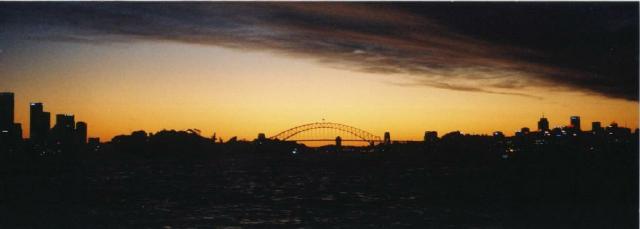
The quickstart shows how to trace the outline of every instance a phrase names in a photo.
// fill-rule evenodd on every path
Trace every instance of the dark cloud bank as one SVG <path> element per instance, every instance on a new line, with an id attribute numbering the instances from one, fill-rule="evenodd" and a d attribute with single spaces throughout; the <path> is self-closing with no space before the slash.
<path id="1" fill-rule="evenodd" d="M 21 32 L 31 39 L 41 39 L 92 43 L 152 40 L 185 42 L 252 50 L 268 50 L 283 54 L 315 59 L 332 66 L 366 72 L 411 74 L 417 77 L 414 81 L 398 85 L 425 86 L 454 90 L 539 97 L 520 93 L 520 89 L 533 86 L 543 86 L 555 90 L 575 90 L 634 101 L 638 101 L 638 3 L 584 3 L 278 3 L 0 3 L 0 26 L 5 28 L 0 35 L 30 28 L 29 32 Z"/>

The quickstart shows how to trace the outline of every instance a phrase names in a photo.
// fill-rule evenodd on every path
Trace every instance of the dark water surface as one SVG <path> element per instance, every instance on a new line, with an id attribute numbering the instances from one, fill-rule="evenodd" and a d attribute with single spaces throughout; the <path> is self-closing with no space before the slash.
<path id="1" fill-rule="evenodd" d="M 469 166 L 434 162 L 412 157 L 386 157 L 356 154 L 348 156 L 324 155 L 299 155 L 281 158 L 255 157 L 236 157 L 183 161 L 159 160 L 90 160 L 71 165 L 57 166 L 35 165 L 3 169 L 3 202 L 2 212 L 4 228 L 245 228 L 261 227 L 310 228 L 372 228 L 389 227 L 436 228 L 632 228 L 637 212 L 630 211 L 633 191 L 625 192 L 627 183 L 604 183 L 609 175 L 579 179 L 581 171 L 574 169 L 555 171 L 551 168 L 528 168 L 507 162 L 484 166 L 480 165 Z"/>

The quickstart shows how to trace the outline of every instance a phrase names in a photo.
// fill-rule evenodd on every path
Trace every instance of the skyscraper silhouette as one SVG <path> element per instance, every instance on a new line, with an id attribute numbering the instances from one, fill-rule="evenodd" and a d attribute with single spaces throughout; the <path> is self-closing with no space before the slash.
<path id="1" fill-rule="evenodd" d="M 69 144 L 73 141 L 75 129 L 75 123 L 73 115 L 61 114 L 56 114 L 56 123 L 52 131 L 53 138 L 56 142 L 56 144 Z"/>
<path id="2" fill-rule="evenodd" d="M 76 123 L 75 135 L 77 139 L 78 143 L 82 144 L 86 144 L 87 142 L 87 125 L 85 122 L 81 122 L 81 121 Z"/>
<path id="3" fill-rule="evenodd" d="M 571 116 L 570 121 L 571 126 L 576 130 L 581 130 L 580 121 L 580 117 L 578 116 Z"/>
<path id="4" fill-rule="evenodd" d="M 40 118 L 43 111 L 43 104 L 41 103 L 31 103 L 30 106 L 30 132 L 29 136 L 30 140 L 35 141 L 40 137 L 37 135 L 41 134 L 37 131 L 40 126 L 40 122 L 41 120 Z"/>
<path id="5" fill-rule="evenodd" d="M 31 141 L 36 144 L 41 145 L 46 141 L 50 127 L 50 113 L 43 111 L 43 103 L 30 103 L 30 132 L 29 136 Z"/>
<path id="6" fill-rule="evenodd" d="M 543 118 L 542 116 L 538 122 L 538 130 L 541 131 L 548 131 L 549 129 L 549 123 L 548 119 L 543 116 Z"/>
<path id="7" fill-rule="evenodd" d="M 75 127 L 75 121 L 74 115 L 62 114 L 57 114 L 56 117 L 56 121 L 55 128 L 65 129 L 66 130 L 73 131 Z"/>
<path id="8" fill-rule="evenodd" d="M 13 124 L 14 122 L 14 93 L 8 92 L 1 92 L 0 95 L 0 131 L 2 132 L 9 133 L 15 128 Z"/>
<path id="9" fill-rule="evenodd" d="M 384 138 L 383 143 L 386 144 L 390 144 L 391 142 L 390 138 L 390 134 L 389 132 L 385 132 L 384 134 Z"/>

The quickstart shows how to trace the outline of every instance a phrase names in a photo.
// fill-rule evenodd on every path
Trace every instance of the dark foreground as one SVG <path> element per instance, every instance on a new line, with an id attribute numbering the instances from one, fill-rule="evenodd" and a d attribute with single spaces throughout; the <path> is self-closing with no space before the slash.
<path id="1" fill-rule="evenodd" d="M 300 154 L 274 158 L 252 155 L 211 158 L 196 160 L 100 159 L 96 158 L 77 161 L 73 164 L 45 162 L 5 165 L 2 169 L 2 180 L 1 228 L 199 228 L 244 228 L 249 227 L 324 228 L 331 227 L 352 228 L 375 227 L 450 228 L 637 228 L 638 209 L 636 161 L 613 157 L 608 159 L 564 161 L 560 163 L 521 163 L 516 160 L 506 160 L 488 165 L 435 162 L 419 155 L 353 153 L 349 154 Z"/>

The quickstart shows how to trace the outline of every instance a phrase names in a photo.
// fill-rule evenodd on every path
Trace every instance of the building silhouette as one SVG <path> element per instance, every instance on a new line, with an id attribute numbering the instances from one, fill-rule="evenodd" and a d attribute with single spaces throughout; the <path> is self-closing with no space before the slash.
<path id="1" fill-rule="evenodd" d="M 389 132 L 385 132 L 384 135 L 383 144 L 391 144 L 390 134 Z"/>
<path id="2" fill-rule="evenodd" d="M 424 138 L 424 142 L 429 143 L 436 142 L 438 138 L 438 135 L 436 131 L 425 131 Z"/>
<path id="3" fill-rule="evenodd" d="M 87 125 L 85 122 L 81 122 L 81 121 L 76 123 L 75 133 L 75 137 L 76 137 L 78 143 L 82 144 L 82 145 L 87 143 Z"/>
<path id="4" fill-rule="evenodd" d="M 1 92 L 0 95 L 0 156 L 8 156 L 10 157 L 17 156 L 17 152 L 20 147 L 22 139 L 22 126 L 18 123 L 14 123 L 14 94 L 10 92 Z"/>
<path id="5" fill-rule="evenodd" d="M 42 146 L 45 142 L 48 136 L 50 128 L 50 112 L 44 112 L 42 103 L 30 103 L 30 132 L 29 137 L 32 143 Z"/>
<path id="6" fill-rule="evenodd" d="M 75 120 L 74 115 L 64 114 L 57 114 L 56 117 L 56 123 L 54 127 L 55 128 L 65 129 L 66 130 L 73 131 L 75 127 Z"/>
<path id="7" fill-rule="evenodd" d="M 538 131 L 549 131 L 549 123 L 548 119 L 543 116 L 543 118 L 542 116 L 538 122 Z"/>
<path id="8" fill-rule="evenodd" d="M 266 140 L 266 135 L 263 133 L 259 133 L 257 139 L 259 142 L 265 142 Z"/>
<path id="9" fill-rule="evenodd" d="M 595 121 L 596 122 L 592 122 L 592 132 L 595 133 L 599 133 L 603 132 L 603 129 L 601 125 L 601 122 Z"/>
<path id="10" fill-rule="evenodd" d="M 67 146 L 72 144 L 74 140 L 75 126 L 75 121 L 73 115 L 63 114 L 56 114 L 56 123 L 52 130 L 52 138 L 55 145 L 62 145 Z"/>
<path id="11" fill-rule="evenodd" d="M 580 122 L 580 117 L 578 116 L 571 116 L 570 119 L 570 124 L 572 128 L 578 131 L 582 130 L 581 129 Z"/>
<path id="12" fill-rule="evenodd" d="M 0 132 L 7 133 L 11 132 L 15 128 L 13 124 L 14 124 L 14 93 L 8 92 L 0 92 Z"/>

